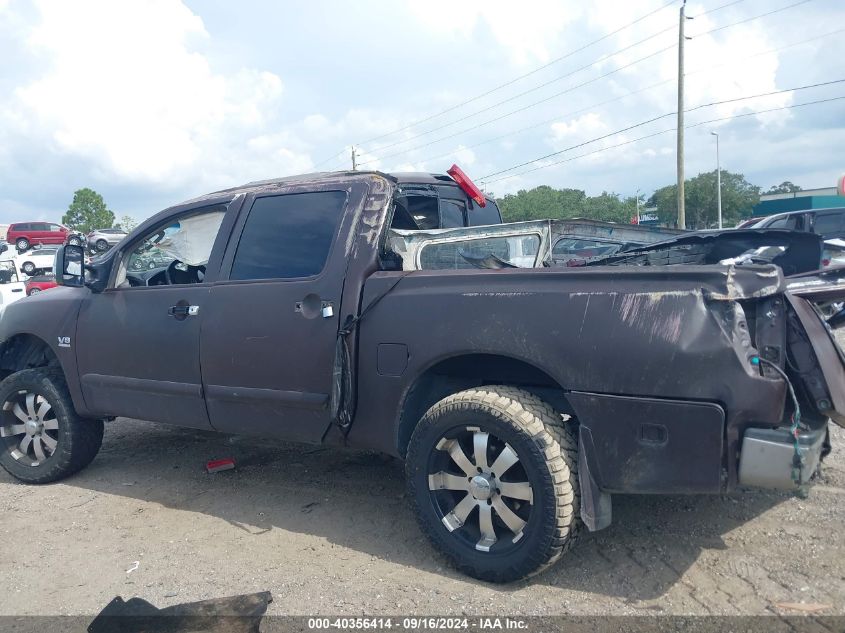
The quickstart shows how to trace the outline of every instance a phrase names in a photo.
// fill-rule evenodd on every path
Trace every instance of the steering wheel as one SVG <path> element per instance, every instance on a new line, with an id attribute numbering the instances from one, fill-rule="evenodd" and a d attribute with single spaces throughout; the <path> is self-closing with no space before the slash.
<path id="1" fill-rule="evenodd" d="M 206 266 L 202 265 L 198 266 L 187 265 L 178 260 L 173 260 L 164 271 L 166 281 L 168 285 L 175 285 L 201 283 L 204 277 L 206 270 Z M 176 267 L 180 264 L 186 267 L 186 271 Z"/>

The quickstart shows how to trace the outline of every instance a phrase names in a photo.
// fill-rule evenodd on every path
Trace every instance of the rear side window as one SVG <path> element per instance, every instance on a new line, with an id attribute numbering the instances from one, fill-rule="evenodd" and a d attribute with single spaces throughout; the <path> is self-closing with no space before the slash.
<path id="1" fill-rule="evenodd" d="M 815 222 L 814 232 L 819 235 L 826 236 L 837 234 L 841 231 L 843 214 L 841 213 L 830 213 L 826 214 L 817 214 Z"/>
<path id="2" fill-rule="evenodd" d="M 10 230 L 19 231 L 25 231 L 30 230 L 30 225 L 27 223 L 18 223 L 18 224 L 11 225 Z"/>
<path id="3" fill-rule="evenodd" d="M 347 194 L 341 191 L 313 192 L 260 198 L 255 201 L 248 215 L 233 262 L 230 279 L 235 280 L 299 278 L 315 276 L 321 272 L 327 259 L 345 205 Z"/>
<path id="4" fill-rule="evenodd" d="M 472 204 L 468 212 L 468 216 L 469 226 L 483 226 L 497 224 L 501 224 L 501 218 L 499 210 L 495 203 L 488 200 L 483 208 L 476 204 Z"/>
<path id="5" fill-rule="evenodd" d="M 780 229 L 787 229 L 794 228 L 790 224 L 791 218 L 788 216 L 775 220 L 768 224 L 767 228 Z"/>

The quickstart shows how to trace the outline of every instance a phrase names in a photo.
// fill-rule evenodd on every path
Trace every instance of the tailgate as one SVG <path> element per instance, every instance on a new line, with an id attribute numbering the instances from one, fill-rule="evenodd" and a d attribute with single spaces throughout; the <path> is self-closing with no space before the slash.
<path id="1" fill-rule="evenodd" d="M 813 400 L 817 409 L 839 425 L 845 427 L 845 357 L 830 328 L 822 319 L 816 308 L 810 302 L 810 298 L 803 298 L 788 291 L 785 296 L 792 308 L 797 323 L 791 322 L 791 330 L 788 336 L 790 353 L 801 368 L 801 379 L 805 390 Z M 845 300 L 845 286 L 841 295 Z"/>

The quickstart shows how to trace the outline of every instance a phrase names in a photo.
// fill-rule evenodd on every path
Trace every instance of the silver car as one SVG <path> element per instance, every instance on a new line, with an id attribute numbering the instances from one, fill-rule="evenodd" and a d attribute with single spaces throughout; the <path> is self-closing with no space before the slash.
<path id="1" fill-rule="evenodd" d="M 122 230 L 115 228 L 108 228 L 91 231 L 87 236 L 87 244 L 89 249 L 98 252 L 105 252 L 118 243 L 128 234 Z"/>

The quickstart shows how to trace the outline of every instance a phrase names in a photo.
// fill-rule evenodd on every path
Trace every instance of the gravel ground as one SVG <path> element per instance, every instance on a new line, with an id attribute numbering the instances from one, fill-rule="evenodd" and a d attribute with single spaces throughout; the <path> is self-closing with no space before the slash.
<path id="1" fill-rule="evenodd" d="M 0 614 L 96 614 L 115 596 L 140 597 L 158 606 L 265 590 L 274 593 L 268 614 L 605 614 L 721 614 L 744 615 L 783 613 L 777 602 L 814 604 L 826 615 L 845 614 L 845 430 L 832 427 L 833 452 L 824 464 L 823 475 L 806 499 L 774 492 L 752 491 L 729 497 L 614 497 L 612 527 L 584 537 L 558 565 L 530 581 L 498 587 L 469 579 L 452 570 L 422 536 L 407 506 L 401 463 L 381 456 L 232 437 L 122 419 L 108 425 L 103 449 L 90 468 L 62 483 L 39 487 L 22 486 L 0 473 L 0 533 L 6 545 L 0 569 L 5 589 L 0 592 Z M 232 456 L 239 468 L 209 476 L 202 468 L 208 459 Z"/>

